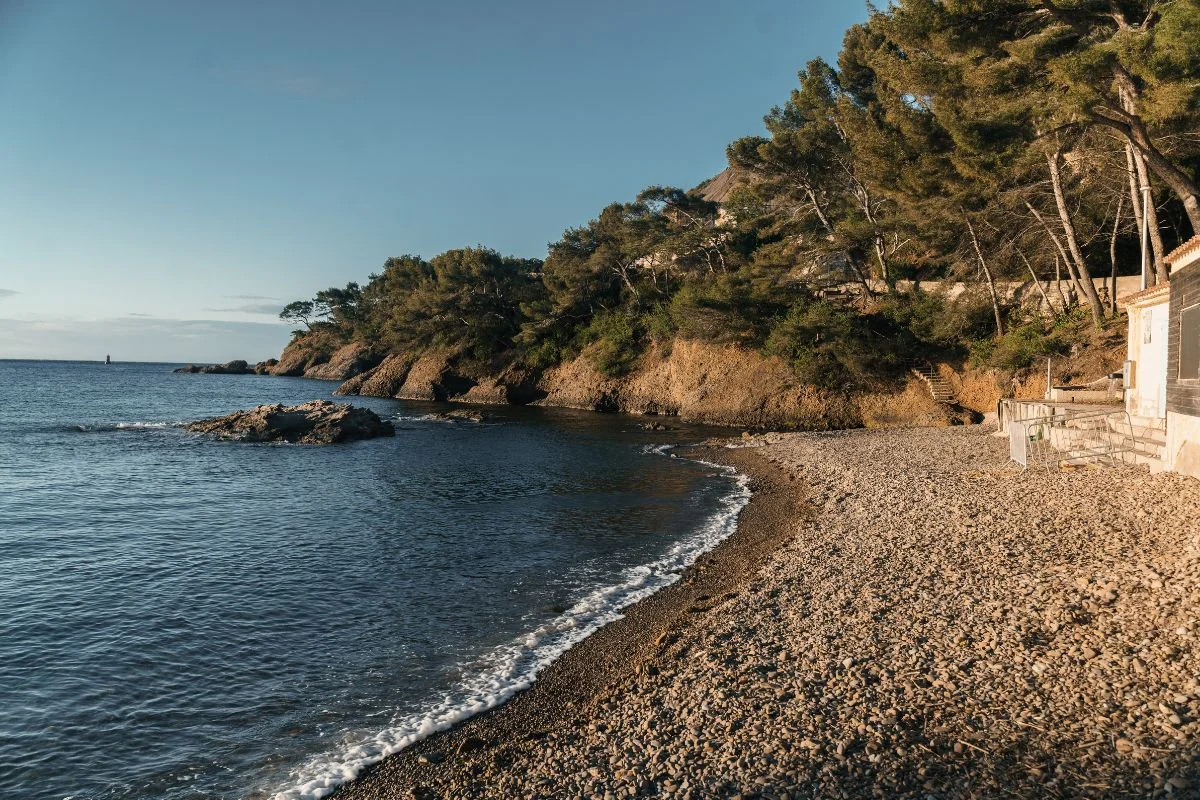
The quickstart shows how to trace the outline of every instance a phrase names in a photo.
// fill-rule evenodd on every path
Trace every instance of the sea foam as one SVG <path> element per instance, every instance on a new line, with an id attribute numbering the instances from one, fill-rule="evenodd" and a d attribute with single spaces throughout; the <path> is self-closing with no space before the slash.
<path id="1" fill-rule="evenodd" d="M 749 477 L 730 467 L 705 461 L 693 460 L 716 469 L 734 482 L 733 490 L 722 499 L 718 510 L 692 535 L 674 544 L 660 559 L 626 570 L 617 582 L 593 590 L 562 614 L 490 653 L 479 661 L 469 677 L 425 712 L 403 718 L 382 731 L 335 752 L 316 757 L 292 772 L 290 787 L 274 793 L 271 800 L 318 800 L 332 793 L 337 786 L 358 776 L 365 768 L 437 732 L 443 731 L 477 714 L 495 708 L 532 685 L 539 673 L 572 647 L 603 626 L 623 617 L 622 610 L 680 579 L 681 573 L 702 555 L 736 531 L 738 515 L 750 500 Z M 674 458 L 671 444 L 647 447 L 646 452 Z"/>
<path id="2" fill-rule="evenodd" d="M 113 423 L 73 423 L 65 425 L 62 429 L 69 431 L 83 433 L 99 433 L 121 431 L 161 430 L 183 427 L 186 423 L 182 421 L 169 422 L 163 421 L 134 421 L 126 422 L 122 421 Z"/>

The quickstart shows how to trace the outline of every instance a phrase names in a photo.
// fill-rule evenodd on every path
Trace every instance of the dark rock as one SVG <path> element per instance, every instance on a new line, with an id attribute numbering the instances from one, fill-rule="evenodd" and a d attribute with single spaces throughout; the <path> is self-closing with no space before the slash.
<path id="1" fill-rule="evenodd" d="M 256 369 L 249 366 L 245 360 L 234 360 L 224 364 L 212 365 L 189 365 L 173 370 L 177 373 L 204 374 L 255 374 Z"/>
<path id="2" fill-rule="evenodd" d="M 459 755 L 479 751 L 485 748 L 487 745 L 486 741 L 477 737 L 466 737 L 461 743 L 457 751 Z"/>
<path id="3" fill-rule="evenodd" d="M 256 374 L 263 375 L 267 375 L 271 374 L 271 370 L 278 364 L 278 359 L 271 358 L 256 364 L 254 371 Z"/>
<path id="4" fill-rule="evenodd" d="M 394 435 L 395 429 L 391 422 L 382 420 L 371 410 L 323 400 L 317 400 L 300 405 L 288 407 L 280 404 L 264 405 L 218 418 L 203 420 L 189 424 L 187 430 L 194 432 L 211 434 L 223 439 L 251 442 L 284 441 L 305 444 L 325 444 Z"/>

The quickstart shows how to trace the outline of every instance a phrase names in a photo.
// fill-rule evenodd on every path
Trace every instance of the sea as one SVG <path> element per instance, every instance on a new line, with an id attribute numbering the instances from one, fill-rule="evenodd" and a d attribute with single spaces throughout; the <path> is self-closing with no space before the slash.
<path id="1" fill-rule="evenodd" d="M 183 430 L 182 423 L 267 403 L 333 398 L 335 383 L 283 377 L 175 374 L 171 364 L 0 360 L 0 797 L 33 800 L 232 798 L 303 800 L 319 798 L 378 759 L 517 694 L 559 655 L 638 600 L 674 581 L 695 558 L 732 533 L 749 493 L 746 479 L 726 468 L 691 460 L 678 448 L 718 432 L 693 427 L 647 432 L 638 418 L 529 407 L 485 407 L 483 422 L 444 419 L 445 405 L 353 397 L 397 425 L 396 437 L 324 446 L 222 442 Z"/>

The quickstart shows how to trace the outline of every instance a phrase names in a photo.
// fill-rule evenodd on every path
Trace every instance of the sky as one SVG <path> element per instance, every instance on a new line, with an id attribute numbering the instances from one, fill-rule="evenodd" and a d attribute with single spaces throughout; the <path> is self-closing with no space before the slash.
<path id="1" fill-rule="evenodd" d="M 409 253 L 430 257 L 453 247 L 484 245 L 518 257 L 545 257 L 547 243 L 650 184 L 693 187 L 723 169 L 728 141 L 762 131 L 762 115 L 786 99 L 805 61 L 836 56 L 845 28 L 866 18 L 866 5 L 855 0 L 614 0 L 598 3 L 547 0 L 404 2 L 142 2 L 131 0 L 0 0 L 0 323 L 0 358 L 53 358 L 183 362 L 254 361 L 278 354 L 290 332 L 275 316 L 284 303 L 376 272 L 388 257 Z"/>

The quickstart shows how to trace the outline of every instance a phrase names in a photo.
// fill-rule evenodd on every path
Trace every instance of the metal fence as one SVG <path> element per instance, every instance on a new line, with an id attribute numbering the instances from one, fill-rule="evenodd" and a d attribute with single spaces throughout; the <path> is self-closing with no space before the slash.
<path id="1" fill-rule="evenodd" d="M 1008 427 L 1011 459 L 1026 468 L 1039 467 L 1050 469 L 1094 463 L 1108 463 L 1115 465 L 1124 461 L 1123 455 L 1137 450 L 1137 441 L 1129 414 L 1123 410 L 1093 410 L 1076 412 L 1056 410 L 1052 414 L 1025 419 L 1009 420 Z"/>

